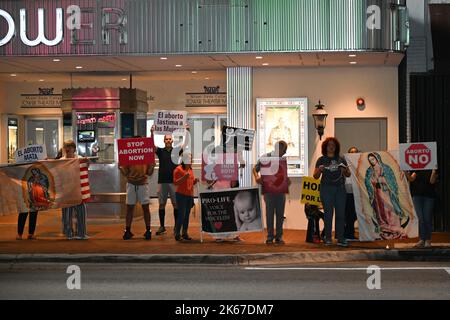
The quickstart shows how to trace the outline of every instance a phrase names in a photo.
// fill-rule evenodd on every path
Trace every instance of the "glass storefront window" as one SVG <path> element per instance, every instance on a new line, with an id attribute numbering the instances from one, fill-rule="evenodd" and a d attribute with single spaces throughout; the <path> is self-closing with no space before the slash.
<path id="1" fill-rule="evenodd" d="M 46 146 L 47 154 L 48 158 L 55 158 L 58 152 L 59 148 L 59 119 L 26 119 L 26 145 L 40 144 Z"/>
<path id="2" fill-rule="evenodd" d="M 84 157 L 98 157 L 97 162 L 104 163 L 114 162 L 114 142 L 116 131 L 117 117 L 116 113 L 88 112 L 76 112 L 77 126 L 77 136 L 78 154 Z"/>

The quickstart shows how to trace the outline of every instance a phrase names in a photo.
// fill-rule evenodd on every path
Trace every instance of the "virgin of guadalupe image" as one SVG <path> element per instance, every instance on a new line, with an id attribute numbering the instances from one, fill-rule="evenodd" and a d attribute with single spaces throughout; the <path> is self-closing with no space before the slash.
<path id="1" fill-rule="evenodd" d="M 28 195 L 28 199 L 29 207 L 37 210 L 41 210 L 49 208 L 51 203 L 50 199 L 49 188 L 50 187 L 49 180 L 47 176 L 41 172 L 41 170 L 37 168 L 33 168 L 31 171 L 31 177 L 27 181 Z"/>
<path id="2" fill-rule="evenodd" d="M 405 228 L 409 224 L 410 218 L 403 211 L 400 204 L 399 195 L 399 189 L 393 169 L 388 165 L 384 164 L 379 153 L 370 153 L 368 156 L 368 161 L 370 165 L 366 172 L 365 179 L 365 184 L 368 194 L 371 206 L 373 209 L 373 215 L 372 220 L 375 226 L 375 232 L 380 235 L 380 238 L 385 240 L 406 238 Z"/>

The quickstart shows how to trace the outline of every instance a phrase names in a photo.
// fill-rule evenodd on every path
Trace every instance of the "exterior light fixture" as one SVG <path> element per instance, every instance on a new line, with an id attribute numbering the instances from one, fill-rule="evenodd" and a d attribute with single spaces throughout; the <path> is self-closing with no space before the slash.
<path id="1" fill-rule="evenodd" d="M 317 109 L 313 112 L 313 116 L 315 124 L 315 127 L 319 135 L 321 141 L 323 134 L 324 136 L 324 131 L 326 127 L 326 120 L 329 114 L 325 111 L 324 106 L 319 99 L 319 103 L 314 107 Z"/>
<path id="2" fill-rule="evenodd" d="M 361 111 L 365 109 L 366 105 L 365 100 L 362 98 L 358 98 L 356 102 L 358 110 L 359 110 Z"/>

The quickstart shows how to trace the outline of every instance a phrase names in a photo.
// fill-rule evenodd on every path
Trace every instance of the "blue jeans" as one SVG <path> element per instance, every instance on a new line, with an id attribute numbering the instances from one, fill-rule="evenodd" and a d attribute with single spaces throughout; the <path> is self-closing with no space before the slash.
<path id="1" fill-rule="evenodd" d="M 283 234 L 283 226 L 285 210 L 286 194 L 265 194 L 264 196 L 266 208 L 266 218 L 268 234 L 268 240 L 274 240 L 274 214 L 276 217 L 276 239 L 281 241 Z"/>
<path id="2" fill-rule="evenodd" d="M 435 199 L 428 197 L 418 196 L 414 196 L 413 199 L 414 205 L 419 221 L 419 234 L 420 240 L 426 241 L 431 240 L 432 236 L 432 226 L 433 214 Z"/>
<path id="3" fill-rule="evenodd" d="M 175 229 L 175 236 L 180 236 L 181 232 L 181 227 L 183 230 L 183 236 L 188 236 L 188 231 L 190 212 L 194 202 L 192 196 L 187 196 L 176 192 L 176 201 L 178 208 L 178 216 L 176 220 Z"/>
<path id="4" fill-rule="evenodd" d="M 336 215 L 335 222 L 335 238 L 339 241 L 345 240 L 344 234 L 345 222 L 345 214 L 347 194 L 344 185 L 334 186 L 336 185 L 329 185 L 321 184 L 320 188 L 320 194 L 322 202 L 324 209 L 325 238 L 330 242 L 332 238 L 333 217 L 334 211 Z"/>

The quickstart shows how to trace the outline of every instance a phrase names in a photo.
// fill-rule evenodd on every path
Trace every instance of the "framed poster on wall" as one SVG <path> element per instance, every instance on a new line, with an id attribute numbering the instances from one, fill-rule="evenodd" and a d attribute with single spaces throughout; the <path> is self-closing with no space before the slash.
<path id="1" fill-rule="evenodd" d="M 259 157 L 273 151 L 275 143 L 282 140 L 288 144 L 288 150 L 286 155 L 288 162 L 288 175 L 291 177 L 299 177 L 308 175 L 308 103 L 307 98 L 275 98 L 273 99 L 257 99 L 257 121 L 258 135 L 257 152 Z"/>

